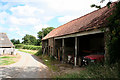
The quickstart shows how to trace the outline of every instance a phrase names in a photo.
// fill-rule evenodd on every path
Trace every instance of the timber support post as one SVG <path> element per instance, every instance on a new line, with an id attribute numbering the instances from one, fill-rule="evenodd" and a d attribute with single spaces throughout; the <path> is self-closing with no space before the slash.
<path id="1" fill-rule="evenodd" d="M 74 62 L 74 66 L 76 66 L 77 62 L 77 45 L 78 41 L 77 43 L 78 40 L 77 39 L 79 38 L 75 37 L 75 53 Z"/>
<path id="2" fill-rule="evenodd" d="M 64 45 L 65 47 L 64 42 L 64 37 L 62 40 L 62 60 L 64 63 Z"/>

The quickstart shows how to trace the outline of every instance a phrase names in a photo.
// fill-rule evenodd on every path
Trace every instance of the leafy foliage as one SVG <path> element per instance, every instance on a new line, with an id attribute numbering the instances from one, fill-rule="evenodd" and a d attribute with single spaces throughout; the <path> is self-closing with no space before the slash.
<path id="1" fill-rule="evenodd" d="M 107 48 L 108 54 L 107 52 L 108 55 L 106 57 L 106 63 L 109 64 L 113 64 L 119 61 L 120 59 L 119 53 L 120 51 L 119 47 L 120 43 L 120 13 L 119 15 L 120 11 L 120 0 L 118 3 L 117 1 L 113 7 L 111 7 L 111 4 L 113 3 L 109 2 L 107 4 L 108 8 L 113 9 L 112 15 L 108 18 L 107 17 L 108 23 L 106 23 L 106 27 L 109 29 L 107 31 L 105 30 L 104 29 L 105 33 L 107 33 L 107 41 L 106 39 Z M 93 7 L 97 7 L 95 8 L 99 7 L 98 8 L 100 7 L 94 4 L 90 6 Z M 101 0 L 101 2 L 104 2 L 106 0 Z"/>
<path id="2" fill-rule="evenodd" d="M 35 54 L 37 56 L 42 55 L 42 48 L 43 47 L 39 48 L 38 52 Z"/>
<path id="3" fill-rule="evenodd" d="M 108 35 L 107 42 L 108 54 L 107 63 L 109 64 L 113 64 L 119 61 L 120 59 L 119 53 L 120 51 L 120 47 L 119 49 L 120 43 L 120 13 L 119 15 L 120 9 L 120 2 L 116 3 L 116 5 L 112 8 L 114 8 L 113 13 L 107 20 L 109 21 L 107 24 L 107 26 L 109 30 L 110 31 L 106 34 Z"/>
<path id="4" fill-rule="evenodd" d="M 15 48 L 20 49 L 22 49 L 24 46 L 24 44 L 15 44 Z"/>
<path id="5" fill-rule="evenodd" d="M 51 27 L 48 27 L 46 28 L 42 28 L 42 31 L 40 31 L 36 34 L 38 34 L 38 39 L 39 37 L 38 41 L 37 45 L 38 44 L 39 46 L 43 37 L 44 37 L 55 28 Z"/>
<path id="6" fill-rule="evenodd" d="M 24 41 L 21 43 L 28 45 L 36 45 L 37 41 L 36 37 L 35 37 L 31 35 L 26 34 L 22 39 Z"/>
<path id="7" fill-rule="evenodd" d="M 19 40 L 13 39 L 11 39 L 11 42 L 14 44 L 20 44 L 20 40 L 18 39 Z"/>
<path id="8" fill-rule="evenodd" d="M 93 4 L 90 6 L 93 7 L 100 9 L 102 7 L 94 4 Z"/>

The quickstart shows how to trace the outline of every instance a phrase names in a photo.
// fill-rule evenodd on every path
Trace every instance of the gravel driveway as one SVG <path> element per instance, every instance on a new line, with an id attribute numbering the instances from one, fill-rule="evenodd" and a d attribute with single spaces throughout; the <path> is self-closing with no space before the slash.
<path id="1" fill-rule="evenodd" d="M 0 78 L 49 78 L 50 74 L 48 73 L 50 73 L 47 67 L 48 66 L 46 66 L 40 62 L 38 60 L 35 56 L 31 56 L 33 55 L 27 53 L 21 52 L 18 51 L 17 54 L 18 52 L 21 56 L 21 59 L 16 63 L 12 64 L 8 66 L 2 67 L 0 67 Z"/>

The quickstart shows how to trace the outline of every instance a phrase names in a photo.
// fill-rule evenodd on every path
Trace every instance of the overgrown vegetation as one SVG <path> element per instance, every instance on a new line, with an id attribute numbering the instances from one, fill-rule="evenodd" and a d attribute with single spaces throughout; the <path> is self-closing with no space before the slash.
<path id="1" fill-rule="evenodd" d="M 41 49 L 41 46 L 28 45 L 20 44 L 15 44 L 15 48 L 20 49 L 24 49 L 33 50 L 37 50 Z"/>
<path id="2" fill-rule="evenodd" d="M 120 50 L 119 45 L 120 47 L 120 12 L 119 14 L 120 10 L 120 0 L 117 4 L 116 2 L 114 8 L 113 6 L 114 9 L 112 13 L 114 13 L 107 19 L 108 21 L 107 26 L 109 30 L 107 33 L 107 43 L 108 53 L 107 60 L 107 64 L 113 64 L 119 61 L 120 61 L 120 55 L 119 57 Z"/>
<path id="3" fill-rule="evenodd" d="M 42 46 L 35 55 L 37 56 L 41 56 L 42 54 Z"/>
<path id="4" fill-rule="evenodd" d="M 19 40 L 13 39 L 11 39 L 11 42 L 14 44 L 20 44 L 20 40 L 18 39 Z"/>
<path id="5" fill-rule="evenodd" d="M 37 46 L 38 44 L 39 46 L 41 42 L 43 37 L 44 37 L 55 28 L 53 27 L 49 27 L 45 28 L 41 28 L 43 29 L 37 33 L 38 35 L 37 34 L 38 40 Z"/>
<path id="6" fill-rule="evenodd" d="M 49 68 L 50 69 L 54 71 L 57 71 L 59 68 L 55 65 L 54 64 L 59 62 L 54 58 L 51 56 L 51 57 L 47 55 L 39 55 L 40 59 L 42 59 L 44 64 L 48 66 Z"/>
<path id="7" fill-rule="evenodd" d="M 85 70 L 82 70 L 78 73 L 65 74 L 55 77 L 58 78 L 101 78 L 99 79 L 103 78 L 101 79 L 106 78 L 120 78 L 119 75 L 118 67 L 119 68 L 118 63 L 117 62 L 116 64 L 115 64 L 111 66 L 98 64 L 92 65 L 87 66 Z"/>

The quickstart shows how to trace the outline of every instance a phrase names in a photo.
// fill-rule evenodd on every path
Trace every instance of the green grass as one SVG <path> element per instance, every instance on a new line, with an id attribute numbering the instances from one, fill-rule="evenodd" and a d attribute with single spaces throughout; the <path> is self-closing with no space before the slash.
<path id="1" fill-rule="evenodd" d="M 56 78 L 120 78 L 120 71 L 117 69 L 119 69 L 118 64 L 115 64 L 110 67 L 111 66 L 105 65 L 95 64 L 97 65 L 91 65 L 87 66 L 85 70 L 82 70 L 78 73 L 64 74 L 65 75 L 56 76 Z"/>
<path id="2" fill-rule="evenodd" d="M 0 59 L 7 58 L 16 58 L 16 57 L 4 56 L 2 57 L 0 57 Z"/>
<path id="3" fill-rule="evenodd" d="M 56 71 L 60 70 L 59 69 L 58 67 L 53 64 L 58 64 L 58 61 L 53 58 L 48 56 L 49 55 L 44 55 L 43 57 L 42 55 L 40 56 L 43 61 L 44 64 L 48 66 L 51 70 Z"/>
<path id="4" fill-rule="evenodd" d="M 4 56 L 3 56 L 1 57 L 0 58 L 0 65 L 8 65 L 14 63 L 15 63 L 14 59 L 12 59 L 17 57 Z"/>

